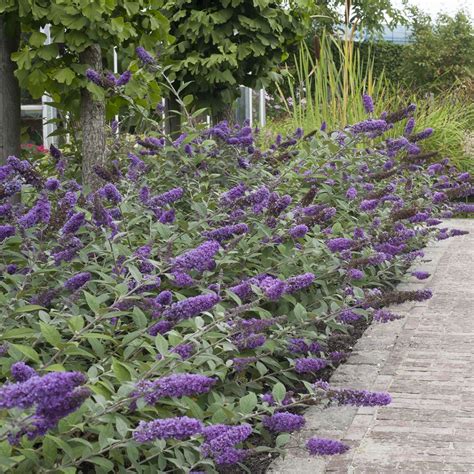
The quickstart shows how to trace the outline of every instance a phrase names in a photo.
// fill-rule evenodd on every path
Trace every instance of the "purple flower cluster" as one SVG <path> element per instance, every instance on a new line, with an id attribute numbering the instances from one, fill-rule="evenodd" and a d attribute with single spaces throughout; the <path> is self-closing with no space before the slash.
<path id="1" fill-rule="evenodd" d="M 319 358 L 300 358 L 295 360 L 295 371 L 298 373 L 310 373 L 319 371 L 327 366 L 327 361 L 323 359 Z"/>
<path id="2" fill-rule="evenodd" d="M 250 364 L 257 362 L 257 357 L 236 357 L 232 359 L 233 365 L 234 370 L 237 372 L 241 372 L 245 370 Z"/>
<path id="3" fill-rule="evenodd" d="M 355 134 L 365 133 L 368 134 L 380 134 L 388 130 L 390 126 L 385 120 L 375 119 L 369 119 L 355 124 L 350 127 L 350 131 Z"/>
<path id="4" fill-rule="evenodd" d="M 134 430 L 133 435 L 134 440 L 140 443 L 145 443 L 160 439 L 172 439 L 183 440 L 202 432 L 203 428 L 202 422 L 196 419 L 184 416 L 179 417 L 160 419 L 156 419 L 150 422 L 140 421 L 138 427 Z"/>
<path id="5" fill-rule="evenodd" d="M 98 191 L 99 195 L 113 203 L 116 204 L 120 203 L 122 201 L 122 197 L 120 193 L 114 184 L 108 182 L 105 186 Z"/>
<path id="6" fill-rule="evenodd" d="M 376 209 L 379 203 L 379 200 L 377 199 L 365 199 L 367 200 L 363 200 L 360 205 L 359 208 L 361 211 L 371 211 Z"/>
<path id="7" fill-rule="evenodd" d="M 23 362 L 15 362 L 11 368 L 11 372 L 12 376 L 16 382 L 24 382 L 32 377 L 37 375 L 36 371 L 32 368 L 27 365 Z"/>
<path id="8" fill-rule="evenodd" d="M 226 192 L 221 195 L 220 201 L 222 205 L 229 206 L 231 205 L 240 198 L 244 196 L 247 190 L 247 186 L 243 183 L 240 183 Z"/>
<path id="9" fill-rule="evenodd" d="M 201 448 L 202 454 L 207 457 L 212 457 L 218 465 L 231 465 L 241 461 L 246 457 L 247 451 L 240 449 L 236 449 L 236 445 L 246 440 L 252 434 L 252 428 L 249 424 L 245 423 L 237 426 L 231 426 L 222 424 L 212 425 L 204 428 L 203 433 L 205 440 Z"/>
<path id="10" fill-rule="evenodd" d="M 359 270 L 359 269 L 352 268 L 348 270 L 347 274 L 350 279 L 355 280 L 362 280 L 364 277 L 365 276 L 363 271 Z"/>
<path id="11" fill-rule="evenodd" d="M 220 297 L 214 293 L 209 293 L 185 299 L 172 304 L 172 305 L 163 312 L 163 317 L 176 322 L 191 318 L 211 309 L 220 301 Z"/>
<path id="12" fill-rule="evenodd" d="M 51 217 L 51 205 L 46 195 L 42 195 L 36 202 L 34 206 L 25 214 L 18 219 L 20 226 L 24 228 L 29 228 L 36 225 L 41 224 L 39 223 L 48 224 Z"/>
<path id="13" fill-rule="evenodd" d="M 326 241 L 326 244 L 330 251 L 334 253 L 336 252 L 340 252 L 344 250 L 350 249 L 354 243 L 352 239 L 346 238 L 333 238 L 335 239 L 330 239 Z"/>
<path id="14" fill-rule="evenodd" d="M 67 280 L 64 284 L 64 288 L 72 292 L 73 292 L 79 289 L 84 286 L 87 282 L 89 282 L 91 278 L 91 274 L 88 272 L 83 272 L 75 275 Z"/>
<path id="15" fill-rule="evenodd" d="M 16 383 L 6 384 L 0 388 L 0 409 L 10 409 L 14 408 L 25 409 L 35 407 L 34 413 L 26 426 L 22 426 L 18 432 L 10 435 L 9 439 L 14 445 L 24 434 L 30 439 L 43 435 L 50 429 L 54 428 L 60 420 L 79 408 L 85 399 L 89 397 L 90 393 L 88 389 L 82 386 L 86 381 L 85 375 L 78 372 L 51 372 L 41 377 L 19 365 L 12 369 L 14 376 L 24 379 Z"/>
<path id="16" fill-rule="evenodd" d="M 138 46 L 135 51 L 137 56 L 141 62 L 145 65 L 150 64 L 154 64 L 155 60 L 152 55 L 141 46 Z"/>
<path id="17" fill-rule="evenodd" d="M 220 250 L 220 243 L 214 240 L 209 240 L 192 250 L 186 252 L 172 260 L 173 267 L 174 271 L 186 271 L 195 270 L 199 272 L 203 272 L 207 270 L 211 270 L 215 268 L 214 256 Z"/>
<path id="18" fill-rule="evenodd" d="M 290 433 L 295 431 L 299 431 L 305 424 L 305 420 L 303 416 L 286 412 L 279 412 L 271 416 L 264 417 L 263 422 L 263 426 L 270 431 L 277 433 L 281 433 L 285 432 Z"/>
<path id="19" fill-rule="evenodd" d="M 372 392 L 364 390 L 358 390 L 342 388 L 332 388 L 327 382 L 319 381 L 314 384 L 315 389 L 323 390 L 328 398 L 340 405 L 349 405 L 361 407 L 385 406 L 391 403 L 392 399 L 390 395 L 386 392 Z"/>
<path id="20" fill-rule="evenodd" d="M 307 343 L 304 339 L 300 338 L 290 338 L 288 341 L 288 348 L 289 352 L 294 353 L 318 353 L 322 351 L 321 345 L 317 342 L 313 342 Z"/>
<path id="21" fill-rule="evenodd" d="M 342 322 L 346 324 L 349 324 L 354 322 L 357 321 L 363 317 L 362 315 L 355 312 L 349 309 L 344 309 L 338 314 L 337 319 Z"/>
<path id="22" fill-rule="evenodd" d="M 170 348 L 170 353 L 174 353 L 178 354 L 181 358 L 183 360 L 189 359 L 193 354 L 195 350 L 195 347 L 193 343 L 181 343 L 183 344 L 179 344 L 171 349 Z"/>
<path id="23" fill-rule="evenodd" d="M 160 292 L 156 298 L 156 303 L 163 306 L 167 306 L 167 305 L 171 304 L 173 296 L 171 292 L 169 290 L 165 290 L 161 292 Z"/>
<path id="24" fill-rule="evenodd" d="M 184 194 L 184 188 L 178 187 L 152 197 L 147 200 L 147 205 L 153 208 L 171 204 L 182 198 Z"/>
<path id="25" fill-rule="evenodd" d="M 242 235 L 248 232 L 249 228 L 247 224 L 243 223 L 238 223 L 240 224 L 229 225 L 215 229 L 211 231 L 207 231 L 203 233 L 204 236 L 212 241 L 216 241 L 221 243 L 232 238 L 236 236 Z"/>
<path id="26" fill-rule="evenodd" d="M 85 222 L 85 213 L 81 212 L 80 212 L 73 214 L 66 222 L 61 229 L 61 233 L 64 234 L 75 234 L 79 229 Z"/>
<path id="27" fill-rule="evenodd" d="M 306 447 L 311 455 L 321 456 L 342 454 L 349 450 L 349 446 L 348 446 L 341 442 L 334 440 L 314 437 L 307 440 Z"/>
<path id="28" fill-rule="evenodd" d="M 302 224 L 298 225 L 295 225 L 297 226 L 290 228 L 289 233 L 292 238 L 295 239 L 301 238 L 305 236 L 309 230 L 309 229 L 306 225 Z"/>
<path id="29" fill-rule="evenodd" d="M 315 280 L 315 276 L 312 272 L 303 274 L 288 278 L 286 281 L 286 288 L 285 293 L 292 294 L 310 286 Z"/>
<path id="30" fill-rule="evenodd" d="M 165 397 L 173 397 L 194 396 L 208 392 L 216 382 L 216 379 L 198 374 L 173 374 L 173 375 L 162 377 L 152 381 L 142 381 L 138 383 L 136 392 L 145 399 L 146 402 L 151 405 L 157 403 L 158 400 Z"/>
<path id="31" fill-rule="evenodd" d="M 347 191 L 346 194 L 346 198 L 350 200 L 354 200 L 357 196 L 357 191 L 354 187 L 350 187 Z"/>
<path id="32" fill-rule="evenodd" d="M 373 102 L 372 97 L 366 94 L 363 94 L 362 98 L 363 106 L 366 112 L 369 114 L 374 112 L 374 106 Z"/>
<path id="33" fill-rule="evenodd" d="M 7 238 L 10 237 L 14 236 L 16 233 L 16 229 L 14 226 L 8 225 L 0 225 L 0 242 L 1 242 Z"/>
<path id="34" fill-rule="evenodd" d="M 430 274 L 429 272 L 423 271 L 415 271 L 410 274 L 419 280 L 424 280 L 428 278 L 429 278 Z"/>
<path id="35" fill-rule="evenodd" d="M 256 333 L 244 334 L 246 333 L 240 333 L 234 336 L 233 336 L 232 340 L 240 351 L 247 350 L 252 350 L 257 348 L 265 344 L 266 340 L 265 335 Z"/>
<path id="36" fill-rule="evenodd" d="M 374 316 L 374 320 L 381 323 L 385 323 L 400 319 L 403 317 L 401 316 L 386 310 L 380 309 L 375 311 Z"/>

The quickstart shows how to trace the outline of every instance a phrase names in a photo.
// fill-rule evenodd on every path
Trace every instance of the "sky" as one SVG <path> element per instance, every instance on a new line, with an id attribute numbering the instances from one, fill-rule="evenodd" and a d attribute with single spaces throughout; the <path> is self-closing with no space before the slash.
<path id="1" fill-rule="evenodd" d="M 439 13 L 444 13 L 453 14 L 457 11 L 462 8 L 469 12 L 471 17 L 474 18 L 474 0 L 409 0 L 410 3 L 417 6 L 421 10 L 430 15 L 435 17 Z M 398 7 L 402 7 L 402 0 L 394 0 L 393 4 Z"/>

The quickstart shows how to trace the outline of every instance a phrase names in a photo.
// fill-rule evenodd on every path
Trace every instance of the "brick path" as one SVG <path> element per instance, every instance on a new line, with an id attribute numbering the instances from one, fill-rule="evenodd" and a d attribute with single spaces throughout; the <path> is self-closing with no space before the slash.
<path id="1" fill-rule="evenodd" d="M 452 219 L 445 224 L 450 227 L 470 230 L 471 234 L 437 242 L 426 249 L 424 261 L 413 268 L 429 271 L 433 275 L 422 283 L 409 277 L 407 282 L 399 285 L 399 289 L 414 289 L 431 288 L 434 293 L 433 299 L 420 303 L 408 303 L 392 308 L 395 312 L 405 315 L 404 319 L 386 324 L 373 324 L 357 343 L 347 363 L 338 367 L 331 380 L 331 385 L 372 390 L 385 390 L 391 393 L 393 400 L 391 406 L 378 408 L 332 407 L 324 411 L 312 407 L 306 413 L 306 428 L 292 438 L 287 456 L 276 461 L 269 472 L 276 474 L 314 474 L 330 472 L 355 473 L 474 472 L 474 219 Z M 328 437 L 346 442 L 352 449 L 344 455 L 328 458 L 310 458 L 304 448 L 305 441 L 312 436 Z"/>

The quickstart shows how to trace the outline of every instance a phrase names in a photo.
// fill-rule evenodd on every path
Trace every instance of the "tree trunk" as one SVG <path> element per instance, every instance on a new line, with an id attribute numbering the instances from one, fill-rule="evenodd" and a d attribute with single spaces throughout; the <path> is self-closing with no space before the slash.
<path id="1" fill-rule="evenodd" d="M 4 163 L 7 157 L 11 155 L 19 156 L 20 152 L 20 123 L 21 113 L 20 90 L 18 82 L 14 75 L 15 65 L 11 60 L 11 54 L 17 50 L 19 45 L 20 33 L 19 24 L 15 22 L 12 16 L 7 17 L 5 14 L 0 16 L 0 163 Z"/>
<path id="2" fill-rule="evenodd" d="M 96 175 L 93 169 L 94 165 L 104 166 L 106 158 L 105 119 L 105 100 L 99 100 L 95 97 L 85 88 L 81 91 L 80 123 L 82 134 L 82 176 L 83 184 L 91 188 L 91 190 L 96 190 L 101 184 L 100 178 Z M 95 44 L 88 47 L 80 56 L 80 62 L 102 74 L 102 56 L 100 46 Z"/>

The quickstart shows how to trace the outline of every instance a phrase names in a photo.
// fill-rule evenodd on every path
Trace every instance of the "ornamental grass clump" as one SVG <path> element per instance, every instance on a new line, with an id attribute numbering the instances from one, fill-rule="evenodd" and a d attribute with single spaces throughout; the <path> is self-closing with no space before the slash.
<path id="1" fill-rule="evenodd" d="M 452 197 L 472 193 L 471 176 L 459 173 L 446 159 L 435 163 L 410 157 L 412 137 L 423 147 L 416 124 L 409 124 L 407 136 L 395 146 L 383 137 L 392 119 L 410 119 L 413 109 L 333 133 L 318 132 L 307 138 L 300 132 L 274 141 L 268 150 L 255 147 L 256 129 L 222 122 L 205 131 L 189 130 L 185 137 L 171 141 L 154 128 L 131 145 L 128 141 L 114 148 L 109 165 L 96 171 L 101 182 L 97 191 L 86 195 L 58 149 L 51 149 L 52 176 L 44 176 L 36 164 L 11 158 L 0 170 L 0 299 L 2 306 L 0 344 L 1 472 L 88 471 L 98 466 L 105 471 L 225 471 L 231 464 L 242 463 L 251 471 L 256 458 L 268 458 L 268 451 L 281 452 L 290 433 L 304 426 L 303 406 L 317 404 L 387 405 L 390 395 L 344 389 L 327 389 L 325 397 L 312 385 L 347 357 L 348 348 L 335 345 L 340 336 L 370 321 L 389 322 L 399 317 L 383 308 L 388 305 L 430 299 L 431 290 L 393 291 L 393 286 L 406 272 L 423 282 L 427 275 L 417 262 L 430 239 L 462 237 L 462 232 L 436 228 L 439 217 L 472 212 L 472 206 L 451 202 Z M 333 455 L 348 449 L 337 441 L 314 438 L 306 445 L 311 455 Z M 141 63 L 151 65 L 148 57 L 141 52 Z M 184 149 L 191 143 L 192 155 Z"/>

